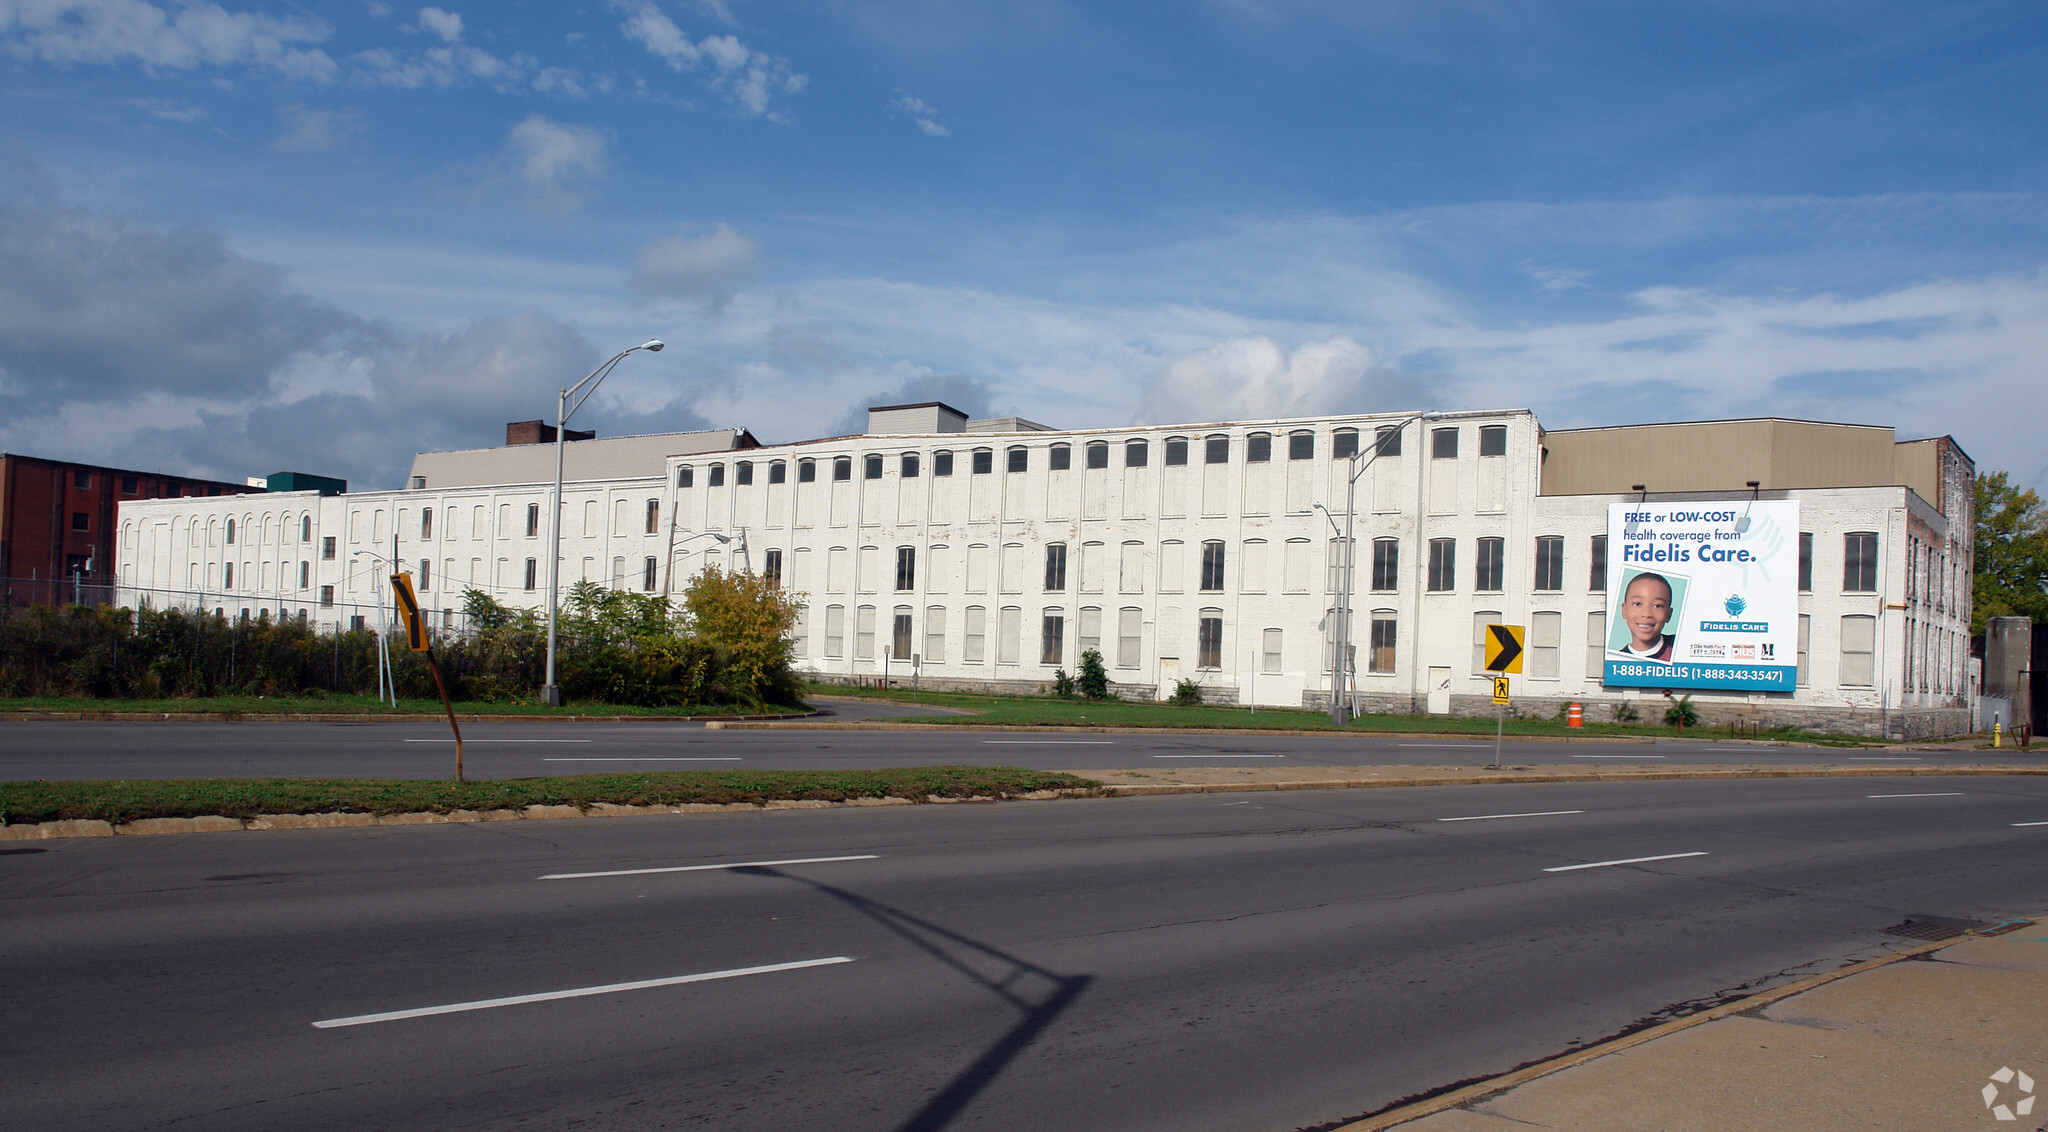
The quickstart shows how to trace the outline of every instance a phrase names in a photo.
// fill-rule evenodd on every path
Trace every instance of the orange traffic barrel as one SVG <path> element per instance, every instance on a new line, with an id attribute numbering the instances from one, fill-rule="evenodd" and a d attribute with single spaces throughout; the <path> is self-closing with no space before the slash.
<path id="1" fill-rule="evenodd" d="M 1568 708 L 1567 727 L 1572 728 L 1583 728 L 1583 712 L 1582 705 L 1578 703 L 1571 703 Z"/>

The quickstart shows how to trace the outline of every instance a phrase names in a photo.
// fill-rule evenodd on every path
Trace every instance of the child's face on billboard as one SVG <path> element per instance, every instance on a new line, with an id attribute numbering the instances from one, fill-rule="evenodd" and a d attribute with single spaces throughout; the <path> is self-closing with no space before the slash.
<path id="1" fill-rule="evenodd" d="M 1622 617 L 1631 634 L 1634 646 L 1640 651 L 1660 646 L 1665 626 L 1671 617 L 1671 589 L 1667 584 L 1655 578 L 1640 575 L 1630 583 L 1624 595 Z"/>

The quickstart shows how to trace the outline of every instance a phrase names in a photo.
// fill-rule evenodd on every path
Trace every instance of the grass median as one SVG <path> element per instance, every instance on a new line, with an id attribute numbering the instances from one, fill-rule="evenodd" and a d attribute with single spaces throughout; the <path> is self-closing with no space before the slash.
<path id="1" fill-rule="evenodd" d="M 1092 788 L 1099 784 L 1068 774 L 1006 767 L 954 766 L 940 767 L 830 771 L 774 770 L 704 770 L 480 781 L 361 779 L 234 779 L 0 782 L 0 821 L 11 825 L 63 820 L 102 820 L 118 824 L 142 819 L 211 816 L 246 818 L 270 814 L 361 813 L 384 814 L 519 809 L 532 805 L 658 805 L 759 803 L 792 800 L 840 801 L 892 797 L 922 802 L 932 798 L 1011 798 L 1042 791 Z"/>
<path id="2" fill-rule="evenodd" d="M 1073 699 L 992 694 L 918 691 L 899 686 L 880 688 L 811 683 L 806 695 L 874 700 L 947 708 L 972 714 L 916 718 L 915 722 L 938 724 L 996 724 L 1012 726 L 1064 726 L 1241 729 L 1367 733 L 1493 735 L 1497 724 L 1493 715 L 1471 716 L 1391 714 L 1361 714 L 1343 729 L 1333 725 L 1325 712 L 1286 708 L 1211 705 L 1183 706 L 1149 701 Z M 1507 736 L 1650 738 L 1712 738 L 1730 734 L 1728 727 L 1697 726 L 1685 729 L 1646 722 L 1621 723 L 1585 721 L 1581 728 L 1570 728 L 1564 719 L 1508 716 L 1502 729 Z M 1741 737 L 1809 743 L 1841 740 L 1789 728 L 1743 731 Z"/>

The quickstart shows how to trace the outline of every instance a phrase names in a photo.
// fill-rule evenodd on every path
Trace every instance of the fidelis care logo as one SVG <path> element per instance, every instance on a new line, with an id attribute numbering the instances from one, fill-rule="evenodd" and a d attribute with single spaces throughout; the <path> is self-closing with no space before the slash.
<path id="1" fill-rule="evenodd" d="M 1990 1110 L 1996 1121 L 2014 1121 L 2020 1116 L 2030 1115 L 2035 1104 L 2034 1081 L 2027 1073 L 2004 1066 L 1989 1076 L 1989 1080 L 1979 1091 L 1986 1108 Z"/>
<path id="2" fill-rule="evenodd" d="M 1738 617 L 1747 609 L 1747 604 L 1744 598 L 1739 594 L 1732 594 L 1724 600 L 1724 608 L 1731 617 Z"/>

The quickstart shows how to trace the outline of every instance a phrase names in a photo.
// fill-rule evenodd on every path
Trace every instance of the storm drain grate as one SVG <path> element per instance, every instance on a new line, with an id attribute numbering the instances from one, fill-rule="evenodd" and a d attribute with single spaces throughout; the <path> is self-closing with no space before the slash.
<path id="1" fill-rule="evenodd" d="M 1910 916 L 1899 924 L 1883 929 L 1886 933 L 1913 939 L 1934 942 L 1960 938 L 1980 929 L 1989 928 L 1990 924 L 1980 921 L 1931 916 Z"/>

